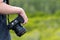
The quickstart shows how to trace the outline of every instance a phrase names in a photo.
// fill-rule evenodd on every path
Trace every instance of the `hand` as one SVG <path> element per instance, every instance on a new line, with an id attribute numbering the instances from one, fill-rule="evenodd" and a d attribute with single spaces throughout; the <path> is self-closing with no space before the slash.
<path id="1" fill-rule="evenodd" d="M 25 12 L 21 7 L 20 10 L 19 15 L 23 17 L 24 21 L 24 23 L 22 24 L 26 24 L 28 22 L 28 18 L 25 13 Z"/>
<path id="2" fill-rule="evenodd" d="M 26 24 L 28 21 L 27 15 L 24 19 L 24 23 L 22 24 Z"/>

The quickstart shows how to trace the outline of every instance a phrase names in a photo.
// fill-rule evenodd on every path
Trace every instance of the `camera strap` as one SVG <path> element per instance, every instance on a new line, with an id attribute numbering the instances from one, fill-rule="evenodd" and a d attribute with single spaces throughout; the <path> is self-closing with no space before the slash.
<path id="1" fill-rule="evenodd" d="M 6 2 L 4 3 L 9 4 L 9 0 L 3 0 L 3 2 Z M 9 23 L 10 22 L 9 17 L 9 13 L 7 17 L 7 22 Z"/>
<path id="2" fill-rule="evenodd" d="M 9 4 L 9 0 L 3 0 L 3 2 L 6 2 L 4 3 Z"/>

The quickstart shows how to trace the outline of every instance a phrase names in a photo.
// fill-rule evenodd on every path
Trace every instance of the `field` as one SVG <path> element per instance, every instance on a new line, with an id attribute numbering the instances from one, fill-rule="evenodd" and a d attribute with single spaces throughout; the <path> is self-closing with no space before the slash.
<path id="1" fill-rule="evenodd" d="M 26 33 L 22 36 L 20 37 L 16 36 L 16 35 L 12 30 L 10 31 L 11 37 L 12 40 L 60 40 L 60 16 L 59 15 L 60 13 L 51 14 L 47 14 L 39 13 L 41 14 L 37 13 L 39 14 L 35 13 L 37 14 L 32 15 L 34 14 L 30 14 L 30 17 L 27 13 L 29 19 L 28 23 L 23 26 L 27 29 L 27 33 Z M 12 19 L 13 18 L 9 19 L 12 20 Z M 15 16 L 16 16 L 16 15 L 15 14 Z M 41 15 L 42 15 L 42 16 L 41 17 Z M 11 17 L 12 17 L 12 16 L 11 15 Z"/>

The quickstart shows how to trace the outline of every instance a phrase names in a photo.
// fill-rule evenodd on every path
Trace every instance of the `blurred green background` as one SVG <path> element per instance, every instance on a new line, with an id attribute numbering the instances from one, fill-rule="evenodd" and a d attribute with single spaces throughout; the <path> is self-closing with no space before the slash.
<path id="1" fill-rule="evenodd" d="M 10 31 L 11 37 L 12 40 L 60 40 L 60 0 L 10 0 L 10 5 L 21 7 L 24 9 L 27 15 L 29 20 L 27 24 L 26 24 L 23 26 L 27 29 L 27 33 L 26 33 L 22 36 L 20 37 L 16 36 L 16 35 L 12 30 Z M 11 21 L 16 17 L 17 17 L 16 13 L 15 15 L 10 15 L 10 21 Z"/>

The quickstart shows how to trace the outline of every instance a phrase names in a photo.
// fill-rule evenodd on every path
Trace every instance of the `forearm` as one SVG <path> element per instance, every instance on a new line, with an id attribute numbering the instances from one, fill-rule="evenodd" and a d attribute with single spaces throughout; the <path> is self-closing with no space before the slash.
<path id="1" fill-rule="evenodd" d="M 4 3 L 0 3 L 0 14 L 10 14 L 19 13 L 21 10 L 21 8 L 8 5 Z"/>
<path id="2" fill-rule="evenodd" d="M 18 7 L 8 5 L 2 2 L 1 4 L 0 2 L 0 14 L 15 14 L 16 13 L 22 16 L 24 20 L 24 25 L 28 20 L 28 19 L 23 9 Z"/>

